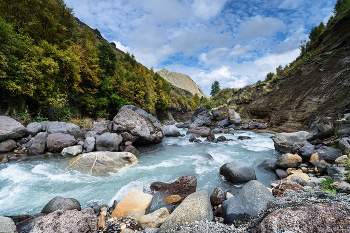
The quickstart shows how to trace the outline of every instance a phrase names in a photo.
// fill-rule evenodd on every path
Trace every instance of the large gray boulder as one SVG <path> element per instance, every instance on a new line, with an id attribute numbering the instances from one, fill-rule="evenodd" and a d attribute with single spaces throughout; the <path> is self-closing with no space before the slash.
<path id="1" fill-rule="evenodd" d="M 34 122 L 29 124 L 28 124 L 26 128 L 26 134 L 29 135 L 34 136 L 38 133 L 42 131 L 43 131 L 43 125 L 38 122 Z"/>
<path id="2" fill-rule="evenodd" d="M 41 218 L 35 222 L 30 232 L 31 233 L 39 233 L 56 232 L 60 233 L 67 232 L 76 232 L 97 233 L 99 228 L 98 227 L 98 220 L 92 208 L 88 208 L 81 211 L 75 210 L 69 210 L 63 209 L 57 210 Z"/>
<path id="3" fill-rule="evenodd" d="M 56 196 L 56 197 L 49 201 L 44 207 L 41 212 L 42 213 L 48 214 L 61 209 L 67 210 L 71 210 L 75 209 L 80 211 L 81 209 L 80 203 L 75 199 L 71 198 L 64 198 L 60 196 Z"/>
<path id="4" fill-rule="evenodd" d="M 311 157 L 315 150 L 315 145 L 313 145 L 309 144 L 311 145 L 306 145 L 299 149 L 300 154 L 302 158 L 306 161 L 309 161 Z"/>
<path id="5" fill-rule="evenodd" d="M 334 164 L 336 159 L 342 156 L 342 154 L 340 151 L 340 150 L 330 147 L 325 146 L 321 146 L 319 149 L 315 150 L 311 157 L 309 162 L 313 164 L 314 165 L 316 165 L 316 162 L 326 162 L 332 164 Z"/>
<path id="6" fill-rule="evenodd" d="M 84 145 L 84 149 L 87 151 L 85 152 L 90 152 L 94 150 L 95 146 L 95 138 L 93 137 L 87 137 L 85 140 Z"/>
<path id="7" fill-rule="evenodd" d="M 313 205 L 290 207 L 276 210 L 263 219 L 263 220 L 255 230 L 256 233 L 275 232 L 350 232 L 350 207 L 341 203 L 318 203 Z"/>
<path id="8" fill-rule="evenodd" d="M 0 232 L 3 233 L 17 233 L 17 229 L 15 224 L 13 220 L 10 218 L 2 216 L 0 216 Z"/>
<path id="9" fill-rule="evenodd" d="M 241 118 L 239 114 L 233 109 L 229 109 L 227 115 L 229 124 L 239 125 L 241 122 Z"/>
<path id="10" fill-rule="evenodd" d="M 96 132 L 96 133 L 100 135 L 101 134 L 108 132 L 109 132 L 108 126 L 107 122 L 96 122 L 93 124 L 93 128 L 91 130 Z"/>
<path id="11" fill-rule="evenodd" d="M 350 153 L 350 137 L 344 137 L 346 138 L 342 138 L 339 142 L 340 149 L 343 155 L 344 154 L 346 155 Z"/>
<path id="12" fill-rule="evenodd" d="M 123 126 L 127 132 L 131 133 L 136 138 L 135 143 L 144 144 L 155 143 L 159 143 L 163 141 L 164 135 L 163 129 L 160 123 L 157 118 L 149 114 L 145 111 L 141 109 L 131 105 L 126 105 L 121 108 L 118 113 L 113 120 L 114 124 Z"/>
<path id="13" fill-rule="evenodd" d="M 118 151 L 120 143 L 122 142 L 123 138 L 119 135 L 115 133 L 105 133 L 97 137 L 96 142 L 96 150 L 101 151 Z"/>
<path id="14" fill-rule="evenodd" d="M 27 144 L 29 144 L 28 151 L 28 155 L 36 155 L 43 154 L 46 148 L 46 146 L 48 134 L 47 132 L 41 132 L 34 136 L 36 137 Z"/>
<path id="15" fill-rule="evenodd" d="M 165 128 L 165 136 L 170 137 L 177 137 L 181 135 L 179 129 L 174 125 L 167 125 Z"/>
<path id="16" fill-rule="evenodd" d="M 258 216 L 264 208 L 265 208 L 269 201 L 273 201 L 275 199 L 269 190 L 262 184 L 259 181 L 253 180 L 245 184 L 241 191 L 235 196 L 223 202 L 222 207 L 222 216 L 226 224 L 231 223 L 236 220 L 242 219 L 246 216 Z"/>
<path id="17" fill-rule="evenodd" d="M 20 123 L 17 121 L 9 117 L 5 116 L 0 116 L 0 142 L 4 141 L 8 139 L 13 139 L 20 138 L 24 136 L 26 132 L 26 128 Z"/>
<path id="18" fill-rule="evenodd" d="M 60 122 L 54 121 L 56 122 L 48 122 L 47 125 L 46 130 L 49 134 L 58 133 L 69 134 L 73 136 L 74 136 L 80 133 L 80 127 L 72 123 Z"/>
<path id="19" fill-rule="evenodd" d="M 16 148 L 17 146 L 15 141 L 11 139 L 1 142 L 0 143 L 0 153 L 9 152 Z"/>
<path id="20" fill-rule="evenodd" d="M 213 118 L 211 114 L 210 113 L 206 113 L 204 114 L 200 114 L 197 116 L 195 118 L 192 122 L 191 120 L 190 127 L 195 127 L 210 126 L 211 122 Z"/>
<path id="21" fill-rule="evenodd" d="M 311 142 L 312 141 L 318 139 L 323 139 L 328 137 L 334 132 L 332 120 L 322 118 L 313 122 L 310 127 L 310 133 L 308 134 L 306 139 Z"/>
<path id="22" fill-rule="evenodd" d="M 92 174 L 103 175 L 107 174 L 109 172 L 117 173 L 121 169 L 137 163 L 138 161 L 135 155 L 127 152 L 104 152 L 92 152 L 79 155 L 69 160 L 69 167 L 78 170 L 85 172 L 88 172 Z"/>
<path id="23" fill-rule="evenodd" d="M 266 170 L 274 172 L 277 168 L 277 159 L 271 158 L 272 159 L 268 159 L 262 162 L 258 167 L 264 168 Z"/>
<path id="24" fill-rule="evenodd" d="M 61 152 L 64 148 L 77 144 L 77 142 L 74 137 L 74 136 L 68 134 L 58 133 L 52 133 L 54 134 L 49 134 L 47 138 L 47 147 L 50 152 Z"/>
<path id="25" fill-rule="evenodd" d="M 220 170 L 220 174 L 224 176 L 226 180 L 234 184 L 238 184 L 245 183 L 251 180 L 256 180 L 256 177 L 255 172 L 251 164 L 248 163 L 243 161 L 233 161 L 235 162 L 227 163 L 221 166 Z"/>
<path id="26" fill-rule="evenodd" d="M 213 215 L 209 198 L 209 195 L 207 191 L 200 191 L 192 194 L 186 197 L 182 203 L 177 207 L 163 223 L 160 228 L 160 232 L 164 232 L 170 228 L 178 224 L 184 224 L 185 222 L 206 221 L 206 220 L 211 221 L 213 220 Z"/>
<path id="27" fill-rule="evenodd" d="M 309 133 L 305 131 L 298 131 L 300 132 L 288 133 L 279 133 L 274 136 L 271 137 L 271 138 L 274 142 L 274 146 L 277 151 L 280 152 L 284 153 L 288 153 L 293 146 L 293 143 L 304 143 L 304 141 L 307 145 L 306 138 Z"/>
<path id="28" fill-rule="evenodd" d="M 225 119 L 216 123 L 215 124 L 214 126 L 217 127 L 228 127 L 229 125 L 229 123 L 227 119 Z"/>

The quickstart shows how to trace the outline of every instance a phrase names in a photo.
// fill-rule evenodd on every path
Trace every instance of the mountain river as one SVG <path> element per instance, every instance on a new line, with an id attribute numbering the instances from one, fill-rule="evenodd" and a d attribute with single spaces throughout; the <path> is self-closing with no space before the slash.
<path id="1" fill-rule="evenodd" d="M 9 163 L 0 165 L 0 215 L 11 216 L 28 214 L 33 215 L 41 212 L 46 203 L 56 196 L 68 197 L 77 199 L 83 208 L 91 206 L 95 207 L 101 204 L 107 204 L 111 206 L 114 200 L 120 201 L 131 189 L 137 188 L 145 192 L 150 192 L 149 187 L 152 182 L 159 181 L 168 183 L 173 182 L 181 176 L 190 175 L 197 177 L 197 191 L 207 190 L 209 194 L 218 186 L 225 190 L 232 189 L 240 189 L 241 185 L 235 186 L 227 182 L 219 173 L 220 167 L 226 163 L 238 160 L 245 161 L 253 165 L 258 180 L 267 186 L 277 178 L 274 174 L 258 167 L 263 161 L 269 158 L 276 158 L 278 154 L 274 149 L 273 142 L 270 138 L 271 134 L 246 131 L 234 131 L 234 135 L 230 134 L 217 134 L 216 137 L 223 135 L 232 141 L 213 143 L 208 143 L 201 139 L 204 143 L 189 143 L 189 136 L 174 138 L 165 137 L 161 144 L 150 145 L 137 148 L 141 153 L 137 156 L 139 160 L 138 164 L 122 170 L 115 174 L 112 173 L 106 176 L 93 176 L 89 174 L 67 169 L 68 158 L 57 155 L 52 159 L 44 159 L 42 155 L 31 158 L 27 161 Z M 151 210 L 155 210 L 162 206 L 166 206 L 162 200 L 163 197 L 155 195 Z M 250 136 L 251 140 L 237 140 L 238 136 Z M 181 130 L 181 134 L 185 134 L 187 130 Z"/>

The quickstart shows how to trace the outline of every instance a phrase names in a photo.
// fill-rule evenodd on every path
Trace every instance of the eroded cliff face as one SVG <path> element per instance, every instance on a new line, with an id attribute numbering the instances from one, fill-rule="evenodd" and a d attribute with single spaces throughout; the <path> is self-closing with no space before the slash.
<path id="1" fill-rule="evenodd" d="M 193 95 L 198 94 L 199 97 L 204 97 L 210 99 L 210 97 L 203 91 L 201 87 L 197 84 L 188 76 L 184 74 L 174 72 L 166 70 L 167 69 L 163 69 L 156 72 L 160 75 L 167 81 L 173 85 L 180 88 L 188 91 L 192 93 Z"/>
<path id="2" fill-rule="evenodd" d="M 348 16 L 335 24 L 322 34 L 317 43 L 311 49 L 322 51 L 316 55 L 311 56 L 293 69 L 283 75 L 277 80 L 273 82 L 260 85 L 255 84 L 241 89 L 227 101 L 227 108 L 232 107 L 238 110 L 245 119 L 262 119 L 266 121 L 273 130 L 280 131 L 289 132 L 301 130 L 308 130 L 311 123 L 316 119 L 322 117 L 332 117 L 337 119 L 341 111 L 350 100 L 350 26 L 350 17 Z"/>

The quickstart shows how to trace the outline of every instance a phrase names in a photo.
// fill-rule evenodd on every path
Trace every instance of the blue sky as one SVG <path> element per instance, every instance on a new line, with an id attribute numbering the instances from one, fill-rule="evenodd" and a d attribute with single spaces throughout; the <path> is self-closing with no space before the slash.
<path id="1" fill-rule="evenodd" d="M 165 68 L 172 71 L 183 73 L 190 76 L 209 95 L 212 82 L 216 80 L 220 82 L 222 88 L 236 88 L 255 83 L 259 80 L 263 80 L 268 72 L 275 72 L 275 68 L 281 64 L 283 66 L 293 61 L 300 53 L 298 47 L 301 40 L 308 39 L 308 35 L 312 27 L 318 25 L 321 21 L 326 23 L 331 15 L 336 0 L 242 0 L 127 0 L 101 0 L 97 1 L 87 0 L 64 0 L 69 8 L 73 8 L 74 15 L 93 28 L 97 28 L 107 40 L 115 42 L 118 48 L 124 51 L 128 51 L 136 56 L 136 60 L 149 68 L 153 67 L 155 71 Z"/>

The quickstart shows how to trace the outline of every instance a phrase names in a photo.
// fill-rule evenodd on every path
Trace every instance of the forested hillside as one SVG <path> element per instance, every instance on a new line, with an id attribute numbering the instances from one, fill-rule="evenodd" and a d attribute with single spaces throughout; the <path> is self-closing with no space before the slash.
<path id="1" fill-rule="evenodd" d="M 150 113 L 170 107 L 171 101 L 170 95 L 171 87 L 162 77 L 137 62 L 133 55 L 127 54 L 117 57 L 115 52 L 109 43 L 97 39 L 89 27 L 79 27 L 73 15 L 72 10 L 66 6 L 63 0 L 0 0 L 0 94 L 1 98 L 0 107 L 0 115 L 10 111 L 51 120 L 65 120 L 73 115 L 82 116 L 107 117 L 113 117 L 124 104 L 131 104 L 144 109 Z"/>

